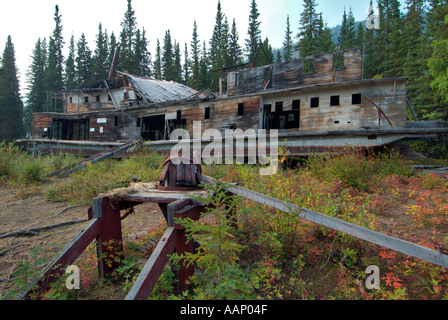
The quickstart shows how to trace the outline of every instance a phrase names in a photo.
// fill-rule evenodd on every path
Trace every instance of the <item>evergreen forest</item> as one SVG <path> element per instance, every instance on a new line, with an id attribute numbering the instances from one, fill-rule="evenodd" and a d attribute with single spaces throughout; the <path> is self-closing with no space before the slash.
<path id="1" fill-rule="evenodd" d="M 9 142 L 23 137 L 31 128 L 32 114 L 36 112 L 63 110 L 49 110 L 47 91 L 82 89 L 107 78 L 116 47 L 121 46 L 118 70 L 157 79 L 179 82 L 198 90 L 209 88 L 216 91 L 218 87 L 218 73 L 212 71 L 220 68 L 253 62 L 255 66 L 277 63 L 315 54 L 356 47 L 364 47 L 365 59 L 364 78 L 407 77 L 408 98 L 419 120 L 448 120 L 448 6 L 447 0 L 384 0 L 370 1 L 372 11 L 363 22 L 356 22 L 351 8 L 346 8 L 337 28 L 330 28 L 325 22 L 325 17 L 317 10 L 318 0 L 304 0 L 297 3 L 297 10 L 300 14 L 299 26 L 291 26 L 289 13 L 285 18 L 285 30 L 282 48 L 272 48 L 267 37 L 262 39 L 260 14 L 256 0 L 251 0 L 247 34 L 243 35 L 238 34 L 236 20 L 229 21 L 218 0 L 212 39 L 201 39 L 196 20 L 192 21 L 191 42 L 179 44 L 168 29 L 162 39 L 156 39 L 155 53 L 149 51 L 149 31 L 139 27 L 131 0 L 127 0 L 127 8 L 120 25 L 122 29 L 119 34 L 110 33 L 99 23 L 95 43 L 88 43 L 83 32 L 79 39 L 62 39 L 63 19 L 60 6 L 56 5 L 54 15 L 54 28 L 48 37 L 36 39 L 34 49 L 31 53 L 31 63 L 27 71 L 27 94 L 21 97 L 16 65 L 13 39 L 9 35 L 0 58 L 0 141 Z M 379 29 L 367 25 L 372 22 L 371 17 L 378 17 Z M 260 55 L 253 60 L 261 45 Z"/>

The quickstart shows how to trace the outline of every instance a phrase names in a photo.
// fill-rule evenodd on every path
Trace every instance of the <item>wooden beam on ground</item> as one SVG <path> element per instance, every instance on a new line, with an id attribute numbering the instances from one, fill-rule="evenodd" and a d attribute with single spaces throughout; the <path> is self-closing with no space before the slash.
<path id="1" fill-rule="evenodd" d="M 117 147 L 111 150 L 100 153 L 72 164 L 66 167 L 59 169 L 48 174 L 48 176 L 55 176 L 60 175 L 63 177 L 65 177 L 84 168 L 86 168 L 88 163 L 93 164 L 99 162 L 116 155 L 121 153 L 127 150 L 139 142 L 140 141 L 133 141 L 135 142 L 130 142 Z"/>
<path id="2" fill-rule="evenodd" d="M 382 233 L 358 226 L 336 218 L 312 211 L 284 201 L 236 186 L 226 188 L 227 191 L 264 205 L 292 214 L 296 214 L 300 217 L 307 220 L 356 237 L 381 246 L 415 257 L 446 268 L 448 267 L 448 256 L 437 251 L 410 242 L 386 235 Z M 203 177 L 203 183 L 211 184 L 215 181 L 209 177 Z"/>
<path id="3" fill-rule="evenodd" d="M 169 260 L 168 256 L 174 252 L 176 245 L 176 237 L 177 233 L 174 227 L 168 227 L 151 256 L 145 265 L 134 284 L 125 298 L 125 300 L 143 300 L 148 298 L 157 282 L 158 279 L 162 273 L 165 266 Z"/>

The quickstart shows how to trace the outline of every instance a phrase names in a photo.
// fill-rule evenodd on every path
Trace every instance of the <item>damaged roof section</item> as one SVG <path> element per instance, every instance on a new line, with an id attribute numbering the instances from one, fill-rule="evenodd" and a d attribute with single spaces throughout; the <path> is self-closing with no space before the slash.
<path id="1" fill-rule="evenodd" d="M 187 101 L 188 100 L 195 99 L 202 100 L 210 98 L 210 95 L 206 93 L 197 91 L 191 88 L 179 83 L 171 81 L 159 80 L 152 79 L 129 74 L 128 73 L 118 72 L 121 76 L 126 77 L 137 95 L 142 100 L 141 102 L 145 104 L 149 104 L 169 102 Z"/>

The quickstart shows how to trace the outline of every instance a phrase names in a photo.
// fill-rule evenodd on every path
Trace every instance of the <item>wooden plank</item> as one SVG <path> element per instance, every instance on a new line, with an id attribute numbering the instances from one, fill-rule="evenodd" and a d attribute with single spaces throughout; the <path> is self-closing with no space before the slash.
<path id="1" fill-rule="evenodd" d="M 99 162 L 116 155 L 127 150 L 138 142 L 132 142 L 124 144 L 120 147 L 118 147 L 111 151 L 103 153 L 98 154 L 90 158 L 93 160 L 87 161 L 81 161 L 81 164 L 73 169 L 70 170 L 61 174 L 62 177 L 65 177 L 84 168 L 86 168 L 88 163 L 93 164 Z"/>
<path id="2" fill-rule="evenodd" d="M 125 300 L 143 300 L 148 298 L 152 291 L 166 264 L 169 260 L 168 255 L 174 252 L 176 244 L 176 231 L 174 227 L 168 227 L 155 249 L 151 256 L 145 265 L 134 284 L 125 298 Z"/>
<path id="3" fill-rule="evenodd" d="M 187 198 L 183 199 L 180 199 L 176 201 L 169 204 L 168 203 L 167 210 L 167 225 L 171 227 L 174 226 L 174 216 L 176 212 L 180 209 L 185 207 L 191 203 L 191 199 Z"/>
<path id="4" fill-rule="evenodd" d="M 66 267 L 74 262 L 78 257 L 98 235 L 100 231 L 101 223 L 99 218 L 93 218 L 86 226 L 60 253 L 40 274 L 39 276 L 34 279 L 32 283 L 28 286 L 26 290 L 18 299 L 29 299 L 32 293 L 42 293 L 46 291 L 49 284 L 56 280 L 56 277 L 64 273 Z"/>
<path id="5" fill-rule="evenodd" d="M 236 186 L 232 186 L 225 189 L 229 192 L 235 194 L 264 205 L 269 206 L 288 213 L 295 214 L 304 219 L 333 229 L 356 237 L 381 246 L 418 258 L 443 267 L 448 267 L 448 256 L 434 250 L 375 231 L 352 224 L 342 220 L 319 213 L 306 209 L 300 207 L 296 205 Z M 201 181 L 205 184 L 211 184 L 215 183 L 214 179 L 204 176 Z"/>
<path id="6" fill-rule="evenodd" d="M 100 232 L 97 238 L 98 244 L 97 243 L 98 268 L 100 277 L 104 277 L 105 275 L 109 275 L 117 268 L 121 265 L 121 262 L 124 257 L 123 249 L 122 230 L 121 225 L 120 210 L 120 206 L 113 207 L 109 198 L 96 198 L 92 203 L 93 216 L 101 220 Z M 119 259 L 114 259 L 118 257 Z"/>

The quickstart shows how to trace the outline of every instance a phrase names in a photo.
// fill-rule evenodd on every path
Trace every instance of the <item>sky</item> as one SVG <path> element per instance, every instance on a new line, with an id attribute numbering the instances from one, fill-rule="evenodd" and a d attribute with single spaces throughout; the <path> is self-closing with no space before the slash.
<path id="1" fill-rule="evenodd" d="M 22 92 L 26 91 L 26 77 L 31 61 L 32 52 L 39 37 L 48 39 L 55 26 L 54 17 L 55 5 L 59 5 L 59 12 L 62 17 L 63 36 L 65 41 L 64 56 L 66 57 L 70 39 L 73 33 L 76 42 L 84 32 L 91 50 L 95 50 L 95 39 L 100 21 L 110 36 L 112 30 L 118 39 L 121 30 L 121 26 L 127 6 L 127 0 L 10 0 L 1 2 L 0 23 L 0 53 L 3 52 L 8 35 L 10 35 L 15 48 L 16 60 Z M 193 24 L 196 19 L 198 30 L 198 34 L 201 41 L 205 40 L 207 44 L 211 38 L 215 21 L 218 0 L 132 0 L 132 4 L 136 16 L 138 29 L 145 28 L 151 54 L 154 56 L 157 39 L 162 43 L 166 30 L 170 30 L 172 39 L 179 43 L 182 53 L 186 42 L 189 46 L 192 36 Z M 286 18 L 289 14 L 293 37 L 298 33 L 300 14 L 303 9 L 303 0 L 256 0 L 260 16 L 262 39 L 268 38 L 273 48 L 280 48 L 284 39 L 286 27 Z M 321 12 L 329 27 L 333 27 L 341 23 L 344 10 L 351 8 L 357 21 L 366 20 L 367 10 L 370 0 L 317 0 L 317 12 Z M 235 19 L 242 47 L 247 34 L 251 0 L 221 0 L 222 11 L 228 19 L 230 26 L 234 18 Z"/>

